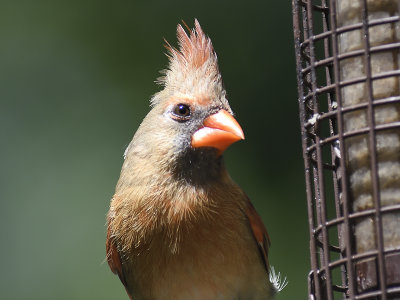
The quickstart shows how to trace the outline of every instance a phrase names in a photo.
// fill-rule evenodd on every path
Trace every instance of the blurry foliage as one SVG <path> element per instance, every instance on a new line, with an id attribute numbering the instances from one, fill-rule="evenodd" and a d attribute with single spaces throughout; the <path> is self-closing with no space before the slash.
<path id="1" fill-rule="evenodd" d="M 231 105 L 246 134 L 246 140 L 234 145 L 226 152 L 225 159 L 232 176 L 247 192 L 265 221 L 272 239 L 271 262 L 280 271 L 288 276 L 289 284 L 278 299 L 305 299 L 308 264 L 308 241 L 306 207 L 298 118 L 290 1 L 177 1 L 24 1 L 0 1 L 0 132 L 1 144 L 0 193 L 1 257 L 0 282 L 1 298 L 9 300 L 40 299 L 127 299 L 123 287 L 104 262 L 105 252 L 105 217 L 122 162 L 123 152 L 148 109 L 148 99 L 160 88 L 153 82 L 159 75 L 158 71 L 166 66 L 167 59 L 163 53 L 163 37 L 176 46 L 175 27 L 182 19 L 191 26 L 196 16 L 212 40 L 219 57 L 220 67 Z"/>

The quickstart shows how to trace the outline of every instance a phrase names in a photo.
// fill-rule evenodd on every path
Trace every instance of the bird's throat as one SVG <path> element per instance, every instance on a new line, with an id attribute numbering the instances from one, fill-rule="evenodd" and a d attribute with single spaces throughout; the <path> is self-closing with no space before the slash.
<path id="1" fill-rule="evenodd" d="M 189 148 L 180 154 L 175 160 L 172 169 L 172 176 L 176 179 L 187 183 L 188 184 L 196 186 L 203 186 L 215 183 L 221 178 L 221 174 L 224 170 L 224 166 L 222 156 L 218 155 L 217 150 L 213 148 L 199 148 L 197 149 Z"/>

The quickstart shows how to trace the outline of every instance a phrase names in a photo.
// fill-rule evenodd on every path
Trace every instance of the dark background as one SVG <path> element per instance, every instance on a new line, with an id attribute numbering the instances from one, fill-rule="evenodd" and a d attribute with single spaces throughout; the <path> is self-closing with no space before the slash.
<path id="1" fill-rule="evenodd" d="M 153 82 L 167 63 L 163 41 L 164 36 L 172 45 L 176 45 L 175 27 L 182 19 L 192 27 L 195 16 L 199 20 L 205 32 L 211 37 L 219 58 L 220 66 L 229 100 L 246 135 L 246 140 L 232 146 L 225 154 L 226 164 L 232 176 L 248 194 L 264 220 L 272 240 L 270 263 L 289 278 L 289 284 L 277 299 L 306 299 L 308 263 L 308 236 L 297 98 L 290 1 L 150 1 L 70 1 L 0 1 L 0 183 L 0 255 L 1 259 L 0 286 L 0 299 L 127 299 L 122 285 L 105 264 L 105 217 L 121 167 L 123 152 L 149 108 L 149 98 L 160 88 Z"/>

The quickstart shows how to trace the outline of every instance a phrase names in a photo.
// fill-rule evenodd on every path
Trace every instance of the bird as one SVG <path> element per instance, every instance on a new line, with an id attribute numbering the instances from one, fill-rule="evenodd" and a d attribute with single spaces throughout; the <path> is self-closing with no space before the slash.
<path id="1" fill-rule="evenodd" d="M 192 30 L 184 23 L 177 26 L 178 49 L 165 42 L 169 64 L 158 81 L 163 88 L 150 99 L 151 109 L 140 125 L 124 154 L 124 161 L 107 216 L 106 258 L 112 272 L 118 275 L 130 299 L 272 299 L 286 284 L 269 265 L 268 256 L 270 239 L 264 224 L 245 192 L 232 180 L 224 165 L 223 153 L 232 144 L 244 139 L 243 130 L 235 118 L 228 102 L 218 65 L 217 56 L 210 39 L 203 31 L 197 19 Z"/>

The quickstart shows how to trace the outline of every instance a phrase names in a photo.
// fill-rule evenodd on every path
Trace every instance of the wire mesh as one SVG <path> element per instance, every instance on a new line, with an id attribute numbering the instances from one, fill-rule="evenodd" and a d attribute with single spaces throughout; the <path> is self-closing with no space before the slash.
<path id="1" fill-rule="evenodd" d="M 311 271 L 309 275 L 309 299 L 315 300 L 348 299 L 400 299 L 400 67 L 400 25 L 398 0 L 293 0 L 293 17 L 300 115 L 309 222 Z"/>

